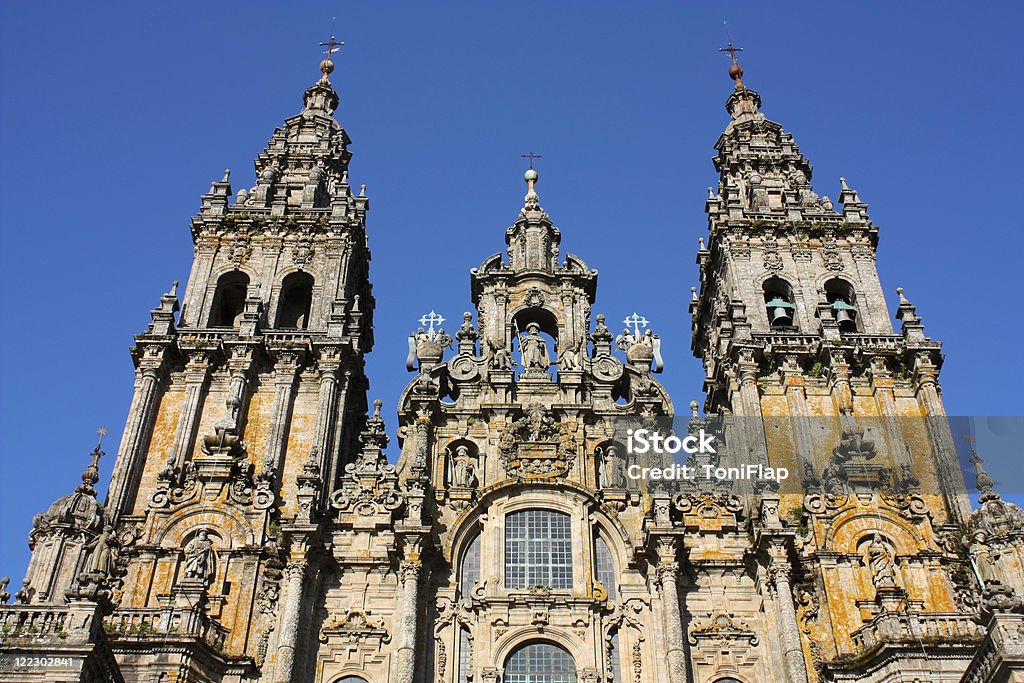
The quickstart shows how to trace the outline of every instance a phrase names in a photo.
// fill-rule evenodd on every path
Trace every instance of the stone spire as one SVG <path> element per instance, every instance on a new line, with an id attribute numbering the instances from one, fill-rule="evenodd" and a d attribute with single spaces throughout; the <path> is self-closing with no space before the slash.
<path id="1" fill-rule="evenodd" d="M 532 270 L 536 271 L 553 272 L 558 269 L 559 246 L 561 237 L 558 228 L 554 227 L 547 213 L 541 207 L 536 189 L 539 176 L 532 166 L 524 174 L 528 189 L 524 199 L 524 205 L 515 223 L 506 232 L 510 268 L 514 271 Z"/>
<path id="2" fill-rule="evenodd" d="M 303 93 L 303 110 L 286 120 L 283 127 L 276 130 L 265 149 L 255 161 L 256 186 L 239 189 L 234 207 L 249 212 L 270 207 L 272 216 L 280 216 L 301 209 L 325 208 L 351 198 L 348 183 L 348 165 L 351 155 L 347 148 L 351 141 L 346 132 L 333 117 L 339 103 L 339 98 L 328 78 L 336 66 L 330 56 L 344 45 L 332 36 L 323 44 L 325 57 L 320 63 L 320 78 Z M 224 179 L 213 184 L 209 193 L 203 196 L 203 209 L 198 218 L 217 218 L 227 213 L 231 187 L 226 173 Z M 194 222 L 193 234 L 201 228 Z"/>
<path id="3" fill-rule="evenodd" d="M 735 60 L 728 73 L 736 83 L 725 104 L 731 120 L 715 145 L 718 154 L 713 161 L 721 177 L 717 196 L 712 192 L 708 202 L 709 214 L 722 220 L 729 218 L 754 218 L 753 214 L 769 214 L 777 220 L 820 220 L 822 216 L 839 216 L 832 209 L 832 202 L 826 197 L 819 197 L 810 186 L 812 169 L 808 160 L 802 155 L 791 134 L 784 131 L 779 123 L 768 120 L 760 110 L 761 98 L 757 92 L 747 87 L 742 80 L 743 70 Z"/>
<path id="4" fill-rule="evenodd" d="M 79 595 L 82 591 L 81 574 L 93 569 L 104 575 L 92 583 L 102 583 L 111 568 L 107 551 L 110 530 L 103 506 L 97 499 L 96 485 L 99 480 L 99 460 L 105 453 L 102 449 L 102 437 L 107 431 L 101 428 L 99 442 L 90 454 L 91 461 L 82 474 L 82 481 L 73 492 L 54 501 L 46 511 L 35 516 L 28 543 L 32 553 L 27 573 L 17 597 L 20 602 L 28 604 L 63 605 L 69 597 Z M 92 562 L 95 555 L 97 563 Z"/>
<path id="5" fill-rule="evenodd" d="M 324 50 L 325 57 L 320 63 L 321 77 L 316 83 L 305 91 L 304 97 L 305 111 L 325 112 L 329 116 L 333 114 L 339 103 L 338 96 L 332 87 L 328 77 L 333 71 L 335 65 L 330 55 L 339 50 L 345 43 L 336 41 L 333 32 L 328 42 L 320 44 L 328 49 Z"/>

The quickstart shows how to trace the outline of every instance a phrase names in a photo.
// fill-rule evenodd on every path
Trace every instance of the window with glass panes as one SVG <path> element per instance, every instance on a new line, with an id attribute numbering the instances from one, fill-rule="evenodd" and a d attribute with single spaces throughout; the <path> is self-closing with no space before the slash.
<path id="1" fill-rule="evenodd" d="M 460 591 L 463 597 L 469 596 L 471 590 L 480 577 L 480 536 L 478 533 L 466 548 L 462 561 L 461 572 Z"/>
<path id="2" fill-rule="evenodd" d="M 469 677 L 472 652 L 468 631 L 460 628 L 459 633 L 458 670 L 458 676 L 457 681 L 461 683 L 465 682 Z"/>
<path id="3" fill-rule="evenodd" d="M 558 646 L 548 643 L 530 643 L 516 650 L 506 662 L 503 683 L 575 683 L 576 677 L 574 662 L 569 654 Z"/>
<path id="4" fill-rule="evenodd" d="M 566 514 L 547 510 L 524 510 L 509 514 L 505 521 L 505 588 L 521 589 L 541 584 L 557 589 L 572 589 L 573 564 L 570 517 Z"/>
<path id="5" fill-rule="evenodd" d="M 616 595 L 614 564 L 613 563 L 610 550 L 604 540 L 599 535 L 595 539 L 595 551 L 594 566 L 595 577 L 607 591 L 609 598 L 614 600 Z"/>

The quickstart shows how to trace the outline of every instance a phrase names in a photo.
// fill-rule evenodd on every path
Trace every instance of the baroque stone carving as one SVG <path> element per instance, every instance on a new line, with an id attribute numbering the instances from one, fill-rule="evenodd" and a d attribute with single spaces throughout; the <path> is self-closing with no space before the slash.
<path id="1" fill-rule="evenodd" d="M 549 415 L 541 404 L 534 403 L 526 407 L 523 415 L 505 428 L 499 438 L 499 453 L 501 462 L 509 476 L 521 478 L 551 478 L 565 475 L 572 467 L 576 459 L 577 443 L 571 432 Z"/>

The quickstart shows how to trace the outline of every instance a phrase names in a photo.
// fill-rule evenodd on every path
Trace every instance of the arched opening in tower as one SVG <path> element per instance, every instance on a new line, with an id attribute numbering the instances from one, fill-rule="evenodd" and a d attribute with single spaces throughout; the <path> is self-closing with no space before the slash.
<path id="1" fill-rule="evenodd" d="M 308 329 L 312 301 L 313 277 L 307 273 L 298 272 L 290 274 L 283 279 L 278 309 L 276 327 L 288 329 Z"/>
<path id="2" fill-rule="evenodd" d="M 559 351 L 559 337 L 557 320 L 553 313 L 543 308 L 533 307 L 516 312 L 512 318 L 513 350 L 519 355 L 516 359 L 519 364 L 519 374 L 547 372 L 557 359 Z"/>
<path id="3" fill-rule="evenodd" d="M 250 281 L 248 275 L 240 271 L 232 271 L 221 276 L 218 281 L 209 320 L 209 327 L 239 327 L 244 310 L 244 306 L 248 287 Z"/>

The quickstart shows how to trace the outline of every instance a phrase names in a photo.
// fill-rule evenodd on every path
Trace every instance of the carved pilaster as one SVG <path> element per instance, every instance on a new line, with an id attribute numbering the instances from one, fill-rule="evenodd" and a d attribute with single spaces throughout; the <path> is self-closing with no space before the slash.
<path id="1" fill-rule="evenodd" d="M 278 629 L 279 636 L 276 661 L 273 679 L 275 683 L 291 683 L 294 668 L 296 644 L 299 629 L 305 578 L 308 568 L 308 562 L 304 559 L 294 559 L 286 563 L 283 572 L 281 605 Z"/>
<path id="2" fill-rule="evenodd" d="M 399 569 L 400 589 L 398 609 L 396 617 L 397 631 L 400 639 L 397 646 L 396 682 L 401 683 L 413 683 L 415 671 L 417 624 L 417 607 L 419 582 L 422 571 L 422 562 L 417 559 L 402 562 Z"/>
<path id="3" fill-rule="evenodd" d="M 173 466 L 179 466 L 187 460 L 193 448 L 201 409 L 211 367 L 211 353 L 206 350 L 195 350 L 190 352 L 185 371 L 185 399 L 175 432 L 173 446 L 167 462 Z"/>
<path id="4" fill-rule="evenodd" d="M 273 411 L 268 432 L 263 467 L 265 473 L 277 472 L 281 464 L 286 443 L 286 429 L 295 381 L 300 365 L 298 355 L 292 352 L 281 352 L 278 356 L 276 361 L 273 381 L 274 387 L 274 400 Z"/>
<path id="5" fill-rule="evenodd" d="M 768 576 L 775 593 L 776 600 L 779 610 L 780 632 L 788 678 L 793 683 L 807 683 L 807 674 L 800 639 L 798 622 L 793 600 L 791 577 L 792 569 L 787 558 L 785 545 L 780 542 L 772 544 L 770 551 L 770 563 L 768 569 Z"/>
<path id="6" fill-rule="evenodd" d="M 148 345 L 142 347 L 138 371 L 138 381 L 134 394 L 111 480 L 106 508 L 113 522 L 129 511 L 124 509 L 130 502 L 142 474 L 142 454 L 149 441 L 155 419 L 160 384 L 164 374 L 164 361 L 167 351 L 164 345 Z"/>
<path id="7" fill-rule="evenodd" d="M 661 588 L 663 606 L 665 618 L 665 628 L 669 677 L 670 683 L 685 683 L 687 679 L 686 662 L 684 646 L 684 637 L 678 590 L 679 565 L 676 559 L 678 550 L 678 541 L 673 538 L 663 538 L 658 541 L 659 563 L 656 570 L 657 581 Z"/>

